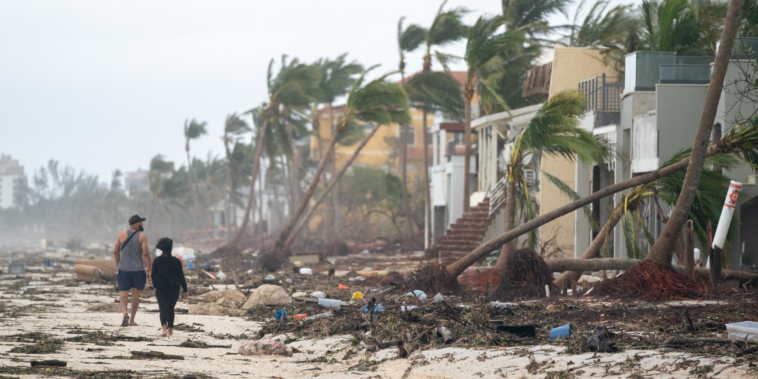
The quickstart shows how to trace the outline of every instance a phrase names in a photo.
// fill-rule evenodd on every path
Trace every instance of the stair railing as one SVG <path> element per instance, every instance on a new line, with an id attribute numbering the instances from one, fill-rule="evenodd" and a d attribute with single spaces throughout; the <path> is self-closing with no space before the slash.
<path id="1" fill-rule="evenodd" d="M 496 184 L 492 190 L 490 195 L 489 212 L 489 216 L 490 216 L 499 209 L 500 206 L 505 202 L 507 181 L 507 176 L 503 176 Z"/>

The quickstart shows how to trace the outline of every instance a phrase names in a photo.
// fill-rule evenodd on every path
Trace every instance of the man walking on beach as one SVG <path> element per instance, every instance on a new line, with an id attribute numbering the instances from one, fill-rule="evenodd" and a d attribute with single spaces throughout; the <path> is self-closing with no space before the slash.
<path id="1" fill-rule="evenodd" d="M 143 232 L 143 223 L 146 219 L 135 214 L 129 218 L 129 229 L 119 233 L 114 249 L 114 258 L 118 268 L 117 280 L 120 293 L 120 302 L 123 315 L 122 326 L 136 326 L 135 318 L 139 302 L 140 291 L 144 290 L 146 281 L 150 281 L 151 265 L 147 236 Z M 127 301 L 130 288 L 132 292 L 131 313 L 131 321 L 127 311 Z"/>

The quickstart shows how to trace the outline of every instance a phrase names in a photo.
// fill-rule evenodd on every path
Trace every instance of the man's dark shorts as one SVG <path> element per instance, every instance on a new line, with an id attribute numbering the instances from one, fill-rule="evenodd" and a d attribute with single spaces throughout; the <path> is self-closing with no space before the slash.
<path id="1" fill-rule="evenodd" d="M 145 271 L 119 271 L 117 275 L 117 280 L 119 288 L 119 291 L 128 291 L 133 288 L 135 288 L 140 291 L 144 290 L 147 280 L 147 276 Z"/>

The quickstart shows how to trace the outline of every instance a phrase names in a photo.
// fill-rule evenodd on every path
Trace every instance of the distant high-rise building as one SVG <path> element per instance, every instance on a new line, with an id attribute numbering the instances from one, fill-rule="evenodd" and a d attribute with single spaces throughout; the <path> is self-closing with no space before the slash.
<path id="1" fill-rule="evenodd" d="M 138 171 L 125 173 L 125 190 L 130 192 L 135 190 L 138 191 L 149 191 L 149 187 L 148 172 L 139 168 Z"/>
<path id="2" fill-rule="evenodd" d="M 24 174 L 24 170 L 17 160 L 13 160 L 10 155 L 0 154 L 0 208 L 5 209 L 19 205 L 23 199 L 26 186 L 26 178 Z"/>

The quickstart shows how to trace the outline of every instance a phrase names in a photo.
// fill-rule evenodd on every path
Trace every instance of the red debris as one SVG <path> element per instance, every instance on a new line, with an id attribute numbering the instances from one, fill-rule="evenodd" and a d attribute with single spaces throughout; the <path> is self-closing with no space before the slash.
<path id="1" fill-rule="evenodd" d="M 593 294 L 597 296 L 606 296 L 630 299 L 666 300 L 703 298 L 705 290 L 703 285 L 682 274 L 648 261 L 643 261 L 633 266 L 614 279 L 602 281 L 594 286 Z"/>

